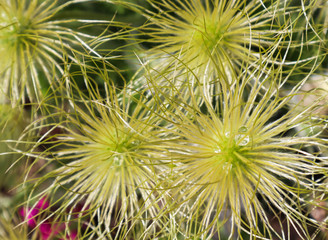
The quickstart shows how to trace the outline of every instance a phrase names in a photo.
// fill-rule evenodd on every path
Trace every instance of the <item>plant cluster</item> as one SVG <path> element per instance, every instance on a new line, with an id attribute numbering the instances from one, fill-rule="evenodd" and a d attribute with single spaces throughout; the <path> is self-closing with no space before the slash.
<path id="1" fill-rule="evenodd" d="M 275 0 L 74 0 L 67 1 L 33 0 L 29 1 L 0 0 L 0 63 L 1 117 L 0 160 L 2 168 L 0 178 L 0 239 L 60 240 L 95 239 L 273 239 L 326 239 L 328 234 L 327 221 L 327 178 L 328 174 L 327 95 L 328 3 L 324 0 L 291 1 Z"/>

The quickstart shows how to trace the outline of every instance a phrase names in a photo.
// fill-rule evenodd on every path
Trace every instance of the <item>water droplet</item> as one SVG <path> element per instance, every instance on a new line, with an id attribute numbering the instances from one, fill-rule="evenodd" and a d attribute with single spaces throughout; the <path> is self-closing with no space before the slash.
<path id="1" fill-rule="evenodd" d="M 139 140 L 135 140 L 134 142 L 133 140 L 131 144 L 134 146 L 136 146 L 140 144 L 140 141 Z"/>
<path id="2" fill-rule="evenodd" d="M 123 161 L 123 157 L 121 156 L 115 156 L 113 159 L 113 164 L 116 166 L 121 166 Z"/>
<path id="3" fill-rule="evenodd" d="M 243 126 L 238 129 L 238 133 L 246 133 L 248 131 L 247 127 Z"/>
<path id="4" fill-rule="evenodd" d="M 245 138 L 241 141 L 239 145 L 244 146 L 248 144 L 250 140 L 249 136 L 245 136 Z"/>
<path id="5" fill-rule="evenodd" d="M 230 136 L 230 132 L 226 132 L 225 135 L 228 139 Z"/>
<path id="6" fill-rule="evenodd" d="M 218 147 L 213 151 L 216 153 L 220 153 L 221 151 L 222 150 Z"/>
<path id="7" fill-rule="evenodd" d="M 222 167 L 224 167 L 222 168 L 226 171 L 227 175 L 231 170 L 232 168 L 232 164 L 227 162 L 225 162 Z"/>
<path id="8" fill-rule="evenodd" d="M 244 146 L 248 144 L 250 140 L 250 137 L 248 135 L 242 134 L 238 134 L 235 139 L 237 144 L 240 146 Z"/>

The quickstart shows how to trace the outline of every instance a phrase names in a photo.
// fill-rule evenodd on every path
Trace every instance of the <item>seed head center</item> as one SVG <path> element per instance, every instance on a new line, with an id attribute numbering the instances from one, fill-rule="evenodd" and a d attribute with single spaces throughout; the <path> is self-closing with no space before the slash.
<path id="1" fill-rule="evenodd" d="M 203 22 L 207 20 L 205 18 L 200 24 L 196 24 L 195 26 L 194 37 L 195 43 L 198 45 L 200 44 L 203 49 L 203 50 L 210 51 L 210 52 L 214 50 L 218 47 L 223 45 L 225 37 L 225 32 L 227 31 L 227 27 L 221 25 L 220 23 L 214 22 L 208 21 L 210 22 Z"/>

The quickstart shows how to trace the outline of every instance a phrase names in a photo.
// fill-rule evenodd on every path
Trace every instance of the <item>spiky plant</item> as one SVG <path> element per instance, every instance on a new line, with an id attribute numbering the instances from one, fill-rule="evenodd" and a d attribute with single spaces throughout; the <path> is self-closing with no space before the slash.
<path id="1" fill-rule="evenodd" d="M 327 2 L 323 0 L 318 0 L 320 1 L 307 2 L 305 7 L 303 2 L 303 8 L 306 8 L 307 12 L 305 15 L 306 18 L 310 19 L 308 28 L 313 28 L 317 30 L 317 27 L 322 27 L 321 32 L 322 30 L 325 35 L 327 34 L 328 20 L 328 16 L 327 12 L 328 4 Z"/>
<path id="2" fill-rule="evenodd" d="M 275 70 L 266 76 L 263 72 L 252 72 L 251 77 L 241 76 L 237 79 L 230 79 L 231 85 L 221 84 L 221 93 L 212 98 L 211 102 L 205 101 L 205 106 L 191 105 L 184 102 L 183 97 L 173 99 L 171 104 L 176 104 L 176 134 L 179 140 L 171 144 L 171 158 L 170 166 L 174 165 L 171 176 L 171 189 L 176 192 L 172 196 L 172 207 L 167 208 L 177 216 L 176 225 L 180 227 L 186 239 L 199 237 L 209 239 L 230 224 L 229 239 L 244 238 L 246 234 L 250 239 L 289 239 L 292 231 L 296 231 L 301 239 L 312 239 L 308 226 L 318 226 L 316 221 L 309 216 L 308 206 L 312 205 L 311 194 L 326 191 L 322 179 L 327 176 L 327 159 L 319 154 L 327 148 L 327 140 L 317 136 L 323 131 L 322 120 L 312 111 L 318 108 L 320 99 L 307 105 L 303 104 L 301 100 L 295 105 L 292 100 L 299 94 L 305 96 L 313 93 L 298 93 L 301 83 L 290 90 L 288 96 L 279 90 L 280 82 L 285 80 L 279 71 Z M 312 133 L 311 129 L 321 126 L 321 130 Z M 269 88 L 264 88 L 264 84 L 269 84 Z M 251 87 L 246 86 L 251 83 Z"/>
<path id="3" fill-rule="evenodd" d="M 37 238 L 36 234 L 28 236 L 28 230 L 26 226 L 15 227 L 13 223 L 12 222 L 12 217 L 13 216 L 5 218 L 3 216 L 0 220 L 0 235 L 1 239 L 6 240 L 27 240 L 29 239 L 36 240 Z"/>
<path id="4" fill-rule="evenodd" d="M 36 183 L 34 191 L 40 191 L 38 187 L 42 186 L 44 181 L 52 182 L 37 198 L 41 195 L 48 195 L 52 202 L 60 205 L 54 213 L 72 220 L 77 214 L 74 210 L 78 204 L 83 204 L 80 226 L 87 226 L 83 237 L 89 238 L 96 237 L 110 239 L 127 239 L 130 235 L 133 239 L 139 234 L 145 237 L 155 229 L 156 215 L 160 208 L 161 195 L 156 191 L 157 180 L 160 169 L 161 164 L 160 160 L 164 154 L 160 148 L 161 139 L 165 137 L 165 133 L 162 129 L 164 122 L 159 116 L 158 109 L 148 106 L 142 92 L 133 96 L 128 95 L 126 87 L 119 92 L 114 86 L 104 88 L 108 91 L 103 98 L 99 92 L 93 89 L 91 83 L 87 98 L 78 88 L 71 92 L 78 93 L 70 99 L 72 110 L 60 124 L 55 124 L 54 127 L 61 129 L 63 133 L 53 136 L 45 134 L 39 144 L 48 144 L 52 142 L 54 145 L 42 153 L 33 153 L 39 155 L 38 159 L 46 159 L 50 165 L 59 165 L 55 169 L 43 175 Z M 107 73 L 98 72 L 100 78 L 108 78 Z M 57 194 L 63 194 L 57 199 Z M 91 80 L 84 74 L 85 79 Z"/>
<path id="5" fill-rule="evenodd" d="M 328 47 L 328 2 L 326 1 L 319 1 L 311 8 L 310 9 L 310 13 L 308 17 L 312 20 L 310 25 L 316 32 L 319 39 L 323 44 L 322 49 L 323 55 L 325 55 L 327 51 Z M 326 71 L 327 65 L 327 58 L 324 62 L 323 66 L 322 66 L 324 71 Z"/>
<path id="6" fill-rule="evenodd" d="M 25 102 L 25 96 L 29 97 L 31 101 L 42 99 L 42 91 L 47 91 L 47 85 L 51 86 L 54 82 L 59 80 L 64 71 L 64 63 L 67 61 L 75 62 L 76 54 L 82 53 L 82 47 L 90 51 L 92 51 L 87 42 L 93 37 L 70 29 L 69 24 L 78 21 L 73 19 L 63 20 L 56 20 L 55 18 L 57 13 L 67 6 L 73 3 L 77 3 L 82 1 L 67 1 L 60 5 L 57 0 L 53 1 L 49 0 L 33 0 L 29 1 L 25 0 L 20 1 L 14 0 L 0 0 L 0 20 L 1 24 L 0 33 L 0 51 L 1 57 L 0 61 L 1 87 L 0 86 L 1 93 L 14 103 L 21 101 Z"/>
<path id="7" fill-rule="evenodd" d="M 290 13 L 297 10 L 278 0 L 271 1 L 251 0 L 253 1 L 239 0 L 235 1 L 225 0 L 204 1 L 196 0 L 189 1 L 185 0 L 172 1 L 168 0 L 148 0 L 155 10 L 151 11 L 147 10 L 142 13 L 149 20 L 141 30 L 141 34 L 147 44 L 153 44 L 147 52 L 154 75 L 158 72 L 161 76 L 158 80 L 162 85 L 166 85 L 166 79 L 173 81 L 176 87 L 181 86 L 186 89 L 190 86 L 198 88 L 200 85 L 225 80 L 220 78 L 220 74 L 235 76 L 246 68 L 257 68 L 265 63 L 280 64 L 283 57 L 281 53 L 282 46 L 287 43 L 286 37 L 293 32 L 293 23 L 289 18 Z M 191 74 L 187 83 L 185 74 Z M 210 91 L 217 91 L 213 86 Z M 288 49 L 294 44 L 290 42 Z M 133 83 L 137 85 L 138 81 Z M 166 77 L 162 78 L 165 73 Z"/>
<path id="8" fill-rule="evenodd" d="M 296 19 L 290 39 L 294 46 L 286 55 L 286 65 L 291 65 L 294 63 L 300 63 L 297 70 L 294 74 L 300 76 L 293 80 L 298 81 L 303 78 L 312 66 L 312 60 L 316 61 L 320 55 L 321 60 L 324 61 L 321 67 L 326 68 L 326 60 L 324 60 L 327 51 L 327 6 L 326 1 L 292 1 L 293 6 L 303 10 L 299 13 L 295 12 L 291 12 L 291 19 Z M 289 66 L 286 66 L 286 72 L 287 70 Z"/>

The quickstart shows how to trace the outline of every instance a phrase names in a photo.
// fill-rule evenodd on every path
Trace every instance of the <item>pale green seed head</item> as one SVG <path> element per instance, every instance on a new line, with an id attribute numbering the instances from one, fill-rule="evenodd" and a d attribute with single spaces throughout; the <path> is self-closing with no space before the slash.
<path id="1" fill-rule="evenodd" d="M 88 223 L 94 233 L 105 238 L 117 237 L 123 239 L 138 232 L 145 236 L 152 233 L 157 225 L 155 224 L 160 207 L 161 196 L 156 187 L 158 176 L 167 167 L 159 161 L 166 155 L 160 149 L 161 137 L 164 133 L 161 126 L 163 121 L 155 107 L 147 105 L 147 100 L 141 96 L 136 98 L 132 92 L 125 89 L 120 92 L 115 89 L 107 88 L 107 98 L 103 99 L 99 93 L 91 92 L 91 98 L 82 98 L 82 105 L 81 98 L 71 99 L 74 113 L 69 115 L 63 124 L 57 126 L 65 129 L 66 133 L 57 136 L 60 140 L 56 151 L 50 149 L 41 154 L 51 163 L 58 162 L 62 166 L 41 177 L 35 186 L 34 191 L 38 191 L 41 183 L 46 180 L 54 182 L 45 191 L 41 193 L 56 199 L 57 194 L 62 194 L 60 200 L 60 206 L 56 211 L 56 215 L 69 217 L 69 211 L 79 203 L 83 203 L 88 216 L 92 220 Z M 93 225 L 95 219 L 100 223 L 97 227 Z M 54 158 L 49 158 L 50 154 Z"/>
<path id="2" fill-rule="evenodd" d="M 189 237 L 195 236 L 204 237 L 221 230 L 228 221 L 232 225 L 231 236 L 240 236 L 241 232 L 247 232 L 252 236 L 263 237 L 270 240 L 275 236 L 282 236 L 272 227 L 269 213 L 277 215 L 281 214 L 285 216 L 289 224 L 294 224 L 300 231 L 300 235 L 310 237 L 305 221 L 317 226 L 321 225 L 305 213 L 311 204 L 311 194 L 322 193 L 326 187 L 322 181 L 313 181 L 314 176 L 327 176 L 326 166 L 327 162 L 325 157 L 318 154 L 326 152 L 327 140 L 323 138 L 318 138 L 312 135 L 304 136 L 304 132 L 299 129 L 303 124 L 318 128 L 324 129 L 324 120 L 309 114 L 318 109 L 323 97 L 306 106 L 302 101 L 293 102 L 297 95 L 304 95 L 299 92 L 300 86 L 294 88 L 287 96 L 283 96 L 276 84 L 277 79 L 269 75 L 264 83 L 256 77 L 249 78 L 241 78 L 230 86 L 222 86 L 222 92 L 211 99 L 215 104 L 207 102 L 205 110 L 196 105 L 189 105 L 185 103 L 182 96 L 176 101 L 170 102 L 176 105 L 177 113 L 181 118 L 176 124 L 178 140 L 172 144 L 172 160 L 170 164 L 174 163 L 172 178 L 172 184 L 173 198 L 172 209 L 176 209 L 177 225 L 185 225 L 180 229 Z M 270 82 L 269 89 L 263 86 Z M 311 147 L 318 149 L 312 153 Z M 289 235 L 289 227 L 284 234 Z M 251 83 L 252 88 L 246 87 Z M 286 133 L 295 132 L 291 135 Z"/>
<path id="3" fill-rule="evenodd" d="M 298 11 L 279 1 L 246 1 L 242 0 L 232 1 L 207 0 L 203 1 L 196 0 L 188 1 L 183 0 L 173 1 L 164 1 L 148 0 L 158 12 L 145 11 L 144 15 L 149 19 L 142 30 L 142 34 L 150 38 L 146 41 L 156 45 L 147 51 L 150 60 L 149 64 L 154 78 L 158 75 L 158 85 L 167 86 L 171 84 L 185 92 L 189 88 L 197 89 L 196 95 L 205 90 L 211 93 L 219 93 L 219 89 L 211 83 L 227 81 L 231 84 L 230 79 L 235 77 L 246 68 L 255 69 L 260 68 L 266 72 L 265 66 L 269 63 L 281 65 L 284 57 L 281 52 L 289 43 L 285 38 L 292 32 L 292 26 L 288 19 L 288 12 Z M 293 42 L 288 46 L 292 48 Z M 226 80 L 223 76 L 229 76 Z"/>
<path id="4" fill-rule="evenodd" d="M 0 76 L 1 74 L 0 88 L 1 94 L 11 101 L 15 103 L 22 101 L 25 102 L 27 96 L 31 102 L 37 101 L 41 101 L 49 86 L 56 88 L 65 69 L 64 64 L 68 61 L 77 62 L 78 55 L 86 55 L 82 50 L 82 45 L 86 50 L 89 46 L 87 42 L 91 39 L 96 40 L 96 37 L 81 33 L 70 28 L 70 23 L 78 21 L 76 20 L 55 20 L 56 14 L 68 5 L 84 1 L 67 1 L 61 4 L 57 1 L 43 0 L 23 0 L 19 1 L 13 0 L 0 0 L 0 55 L 2 56 L 0 60 Z"/>

